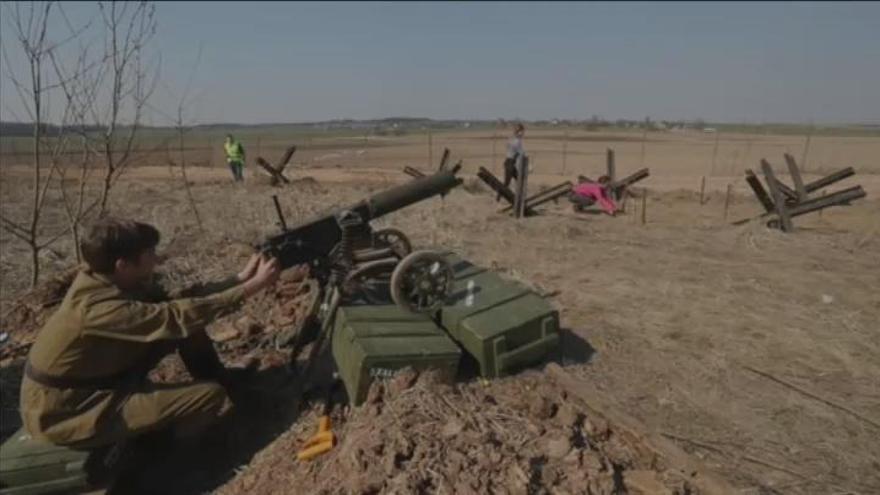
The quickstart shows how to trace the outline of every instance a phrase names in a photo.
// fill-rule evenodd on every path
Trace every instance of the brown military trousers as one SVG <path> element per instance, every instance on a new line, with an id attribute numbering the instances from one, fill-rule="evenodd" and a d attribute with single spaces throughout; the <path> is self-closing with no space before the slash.
<path id="1" fill-rule="evenodd" d="M 33 415 L 23 406 L 22 416 L 28 431 L 41 433 L 52 443 L 79 448 L 99 447 L 143 434 L 168 429 L 177 438 L 195 437 L 231 411 L 232 404 L 224 388 L 217 383 L 209 380 L 217 379 L 223 368 L 210 339 L 204 332 L 198 332 L 181 341 L 156 343 L 146 359 L 135 367 L 128 379 L 113 389 L 58 388 L 33 380 L 40 377 L 25 377 L 22 387 L 22 406 L 49 403 L 76 404 L 70 414 L 54 414 L 50 417 Z M 188 384 L 160 384 L 147 381 L 147 374 L 164 357 L 175 350 L 179 352 L 186 367 L 196 381 Z M 32 410 L 46 410 L 35 406 Z"/>

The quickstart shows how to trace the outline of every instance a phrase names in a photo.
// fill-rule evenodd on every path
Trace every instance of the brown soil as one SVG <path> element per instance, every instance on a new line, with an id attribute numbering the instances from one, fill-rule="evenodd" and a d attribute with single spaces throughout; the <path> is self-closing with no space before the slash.
<path id="1" fill-rule="evenodd" d="M 702 493 L 694 476 L 671 467 L 641 441 L 621 435 L 600 414 L 585 414 L 587 407 L 556 382 L 539 372 L 528 372 L 516 377 L 491 382 L 474 382 L 451 386 L 437 383 L 434 376 L 404 371 L 389 381 L 374 383 L 365 405 L 334 414 L 333 420 L 340 443 L 329 453 L 315 461 L 301 462 L 294 457 L 317 420 L 315 411 L 304 416 L 303 427 L 296 428 L 263 451 L 218 493 L 224 494 L 267 493 L 285 485 L 287 493 L 335 494 L 340 493 L 523 493 Z"/>

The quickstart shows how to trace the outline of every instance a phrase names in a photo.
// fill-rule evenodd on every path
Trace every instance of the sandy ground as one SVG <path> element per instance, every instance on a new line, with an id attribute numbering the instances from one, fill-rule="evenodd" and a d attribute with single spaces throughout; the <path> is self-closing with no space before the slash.
<path id="1" fill-rule="evenodd" d="M 769 230 L 758 222 L 732 227 L 728 221 L 755 215 L 760 207 L 747 191 L 740 170 L 763 152 L 775 151 L 778 166 L 786 149 L 800 157 L 803 138 L 760 136 L 728 138 L 719 144 L 719 171 L 711 177 L 706 203 L 700 206 L 698 189 L 712 154 L 714 137 L 701 135 L 673 139 L 664 135 L 646 143 L 645 166 L 651 166 L 644 226 L 640 203 L 630 203 L 618 218 L 573 214 L 567 204 L 548 205 L 539 216 L 518 221 L 497 213 L 499 204 L 472 179 L 477 145 L 491 162 L 491 135 L 433 136 L 434 147 L 448 145 L 465 159 L 466 184 L 442 200 L 433 199 L 376 221 L 377 226 L 392 225 L 408 233 L 416 246 L 442 246 L 529 283 L 550 296 L 574 342 L 583 342 L 593 349 L 588 361 L 569 344 L 562 360 L 567 372 L 595 388 L 602 401 L 633 416 L 644 430 L 672 440 L 744 493 L 880 493 L 880 228 L 876 155 L 880 140 L 865 138 L 812 138 L 810 153 L 819 171 L 854 166 L 859 174 L 830 189 L 862 184 L 870 196 L 851 205 L 798 218 L 794 235 Z M 242 254 L 229 252 L 231 241 L 252 242 L 276 229 L 271 194 L 278 194 L 290 223 L 309 214 L 356 200 L 385 186 L 407 180 L 399 170 L 404 164 L 425 168 L 425 143 L 367 148 L 364 154 L 319 160 L 306 149 L 294 159 L 293 184 L 280 190 L 252 180 L 243 186 L 230 184 L 223 168 L 191 168 L 189 175 L 206 230 L 197 231 L 179 180 L 171 180 L 166 166 L 132 169 L 115 194 L 113 211 L 154 222 L 166 236 L 162 246 L 179 255 L 171 267 L 185 279 L 236 268 Z M 604 166 L 604 148 L 614 146 L 621 173 L 639 168 L 641 142 L 606 141 L 571 141 L 567 144 L 566 173 L 538 173 L 534 185 L 551 184 L 574 173 L 597 174 Z M 24 247 L 5 235 L 0 258 L 4 305 L 22 293 L 26 272 Z M 15 166 L 4 166 L 3 213 L 26 202 L 27 189 Z M 248 491 L 240 477 L 249 471 L 261 487 L 273 455 L 257 453 L 223 493 Z M 69 245 L 62 242 L 44 259 L 51 270 L 71 265 Z M 735 184 L 727 222 L 723 219 L 726 183 Z M 537 168 L 555 166 L 537 145 Z M 291 431 L 307 433 L 315 423 L 293 423 Z M 290 443 L 289 434 L 275 441 Z"/>

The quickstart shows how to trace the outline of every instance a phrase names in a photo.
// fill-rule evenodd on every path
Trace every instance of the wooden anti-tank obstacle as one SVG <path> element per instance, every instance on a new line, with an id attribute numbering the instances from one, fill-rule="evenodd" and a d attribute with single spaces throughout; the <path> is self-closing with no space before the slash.
<path id="1" fill-rule="evenodd" d="M 516 189 L 512 190 L 501 182 L 497 177 L 484 167 L 480 167 L 477 176 L 486 184 L 501 198 L 509 204 L 499 211 L 505 213 L 512 211 L 516 218 L 537 215 L 536 207 L 551 201 L 556 201 L 561 197 L 569 194 L 572 186 L 571 181 L 566 181 L 550 188 L 528 197 L 528 179 L 529 161 L 527 155 L 517 156 L 516 164 L 517 174 Z"/>
<path id="2" fill-rule="evenodd" d="M 531 196 L 527 196 L 528 172 L 528 155 L 517 159 L 517 173 L 519 177 L 515 191 L 504 185 L 497 177 L 484 167 L 480 167 L 477 175 L 485 183 L 501 198 L 509 204 L 500 211 L 504 213 L 513 211 L 515 217 L 536 215 L 536 207 L 551 201 L 558 201 L 561 197 L 571 195 L 572 181 L 566 181 L 539 192 Z M 617 179 L 614 151 L 608 148 L 606 156 L 606 173 L 610 180 L 608 185 L 612 199 L 619 201 L 631 193 L 630 186 L 646 178 L 650 175 L 648 168 L 643 168 L 623 178 Z M 578 175 L 579 182 L 591 181 L 586 176 Z"/>
<path id="3" fill-rule="evenodd" d="M 650 176 L 649 168 L 642 168 L 631 174 L 620 179 L 617 178 L 616 170 L 615 155 L 614 150 L 609 148 L 606 152 L 606 174 L 609 178 L 608 186 L 611 197 L 616 203 L 622 201 L 625 197 L 633 195 L 631 188 L 632 185 Z M 596 182 L 583 175 L 578 175 L 578 182 Z"/>
<path id="4" fill-rule="evenodd" d="M 424 177 L 428 174 L 416 168 L 409 166 L 405 166 L 403 169 L 404 173 L 414 178 L 420 178 Z M 444 148 L 444 151 L 440 163 L 438 167 L 438 171 L 446 170 L 450 155 L 450 151 L 448 148 Z M 462 162 L 460 159 L 453 168 L 460 169 Z"/>
<path id="5" fill-rule="evenodd" d="M 774 174 L 771 164 L 762 158 L 761 167 L 767 185 L 766 189 L 757 175 L 750 169 L 746 169 L 746 181 L 765 211 L 759 218 L 772 217 L 767 223 L 768 227 L 779 228 L 784 232 L 794 231 L 792 218 L 833 206 L 847 205 L 851 202 L 867 196 L 862 187 L 858 185 L 829 194 L 811 198 L 810 194 L 855 174 L 852 167 L 845 168 L 809 183 L 804 183 L 803 179 L 794 157 L 786 153 L 784 156 L 794 187 L 789 187 Z M 747 223 L 750 219 L 745 219 L 733 223 L 737 225 Z"/>
<path id="6" fill-rule="evenodd" d="M 283 173 L 285 168 L 289 163 L 297 148 L 296 146 L 291 146 L 286 149 L 285 153 L 282 157 L 280 164 L 277 167 L 272 165 L 259 155 L 256 160 L 257 164 L 267 172 L 270 177 L 271 185 L 275 186 L 281 183 L 290 184 L 290 180 Z"/>

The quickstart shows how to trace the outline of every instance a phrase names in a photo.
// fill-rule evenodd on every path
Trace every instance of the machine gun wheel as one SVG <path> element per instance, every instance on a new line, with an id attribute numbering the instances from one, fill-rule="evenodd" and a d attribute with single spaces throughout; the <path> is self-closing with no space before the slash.
<path id="1" fill-rule="evenodd" d="M 411 243 L 404 233 L 399 230 L 391 228 L 386 228 L 375 231 L 373 235 L 374 243 L 379 247 L 391 247 L 397 256 L 402 259 L 412 252 Z"/>
<path id="2" fill-rule="evenodd" d="M 395 268 L 391 278 L 391 297 L 399 306 L 412 312 L 421 313 L 428 313 L 438 310 L 447 298 L 452 286 L 453 278 L 453 272 L 451 266 L 441 253 L 434 251 L 423 250 L 414 252 L 406 256 Z"/>

